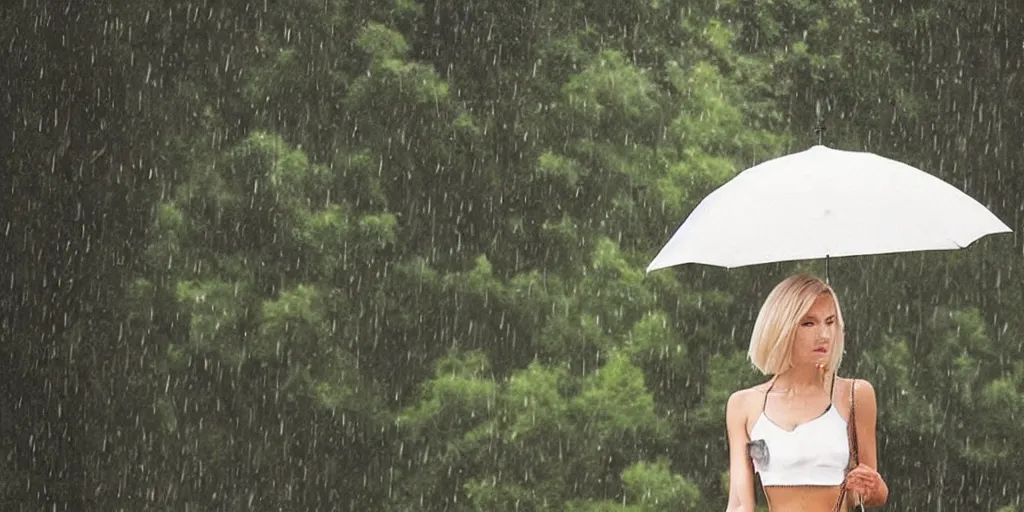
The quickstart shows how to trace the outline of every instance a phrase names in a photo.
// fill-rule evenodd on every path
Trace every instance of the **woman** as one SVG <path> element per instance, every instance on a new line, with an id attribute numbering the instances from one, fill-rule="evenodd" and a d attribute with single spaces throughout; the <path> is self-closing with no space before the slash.
<path id="1" fill-rule="evenodd" d="M 754 473 L 758 473 L 772 512 L 828 512 L 848 510 L 859 502 L 868 508 L 884 505 L 889 490 L 877 470 L 876 447 L 876 400 L 872 385 L 864 380 L 835 377 L 844 351 L 843 321 L 838 301 L 831 287 L 813 275 L 797 274 L 779 283 L 765 300 L 755 323 L 748 353 L 752 363 L 764 374 L 773 376 L 768 382 L 733 393 L 728 400 L 726 417 L 730 457 L 729 499 L 728 512 L 755 512 Z M 853 460 L 858 465 L 848 469 Z"/>

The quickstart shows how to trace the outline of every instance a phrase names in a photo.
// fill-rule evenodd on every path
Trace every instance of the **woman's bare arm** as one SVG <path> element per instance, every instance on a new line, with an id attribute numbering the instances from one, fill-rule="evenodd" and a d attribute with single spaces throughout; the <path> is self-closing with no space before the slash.
<path id="1" fill-rule="evenodd" d="M 863 497 L 865 507 L 877 507 L 885 504 L 888 497 L 888 488 L 885 482 L 877 472 L 877 441 L 876 436 L 877 408 L 876 393 L 870 382 L 863 380 L 857 380 L 855 390 L 856 416 L 855 420 L 858 445 L 858 463 L 869 467 L 874 473 L 872 480 L 872 491 Z"/>
<path id="2" fill-rule="evenodd" d="M 752 462 L 747 453 L 747 444 L 749 440 L 749 435 L 747 431 L 747 405 L 749 390 L 732 393 L 727 403 L 726 419 L 729 444 L 729 499 L 727 512 L 754 512 L 755 508 L 754 485 L 754 470 Z"/>

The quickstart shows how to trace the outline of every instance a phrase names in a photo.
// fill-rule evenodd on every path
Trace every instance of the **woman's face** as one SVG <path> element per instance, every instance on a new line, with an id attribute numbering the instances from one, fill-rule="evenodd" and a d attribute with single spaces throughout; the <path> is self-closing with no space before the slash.
<path id="1" fill-rule="evenodd" d="M 837 326 L 837 318 L 835 304 L 829 292 L 819 295 L 804 317 L 800 319 L 796 330 L 793 348 L 792 359 L 794 366 L 800 366 L 814 364 L 828 364 L 832 352 Z"/>

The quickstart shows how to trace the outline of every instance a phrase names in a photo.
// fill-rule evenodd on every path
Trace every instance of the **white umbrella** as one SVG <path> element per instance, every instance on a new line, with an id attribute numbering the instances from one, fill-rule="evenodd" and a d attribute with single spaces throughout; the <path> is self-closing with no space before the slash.
<path id="1" fill-rule="evenodd" d="M 838 150 L 818 145 L 807 150 L 767 161 L 746 170 L 707 196 L 694 210 L 649 265 L 647 271 L 685 263 L 701 263 L 729 268 L 772 262 L 825 258 L 846 256 L 963 248 L 985 235 L 1012 231 L 976 200 L 940 179 L 906 164 L 870 153 Z"/>

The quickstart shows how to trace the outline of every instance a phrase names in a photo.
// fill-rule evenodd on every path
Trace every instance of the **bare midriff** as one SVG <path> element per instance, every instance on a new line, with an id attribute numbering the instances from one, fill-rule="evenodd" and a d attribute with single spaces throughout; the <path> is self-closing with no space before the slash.
<path id="1" fill-rule="evenodd" d="M 765 486 L 764 489 L 771 512 L 833 512 L 841 491 L 840 486 L 829 487 L 825 486 Z"/>

